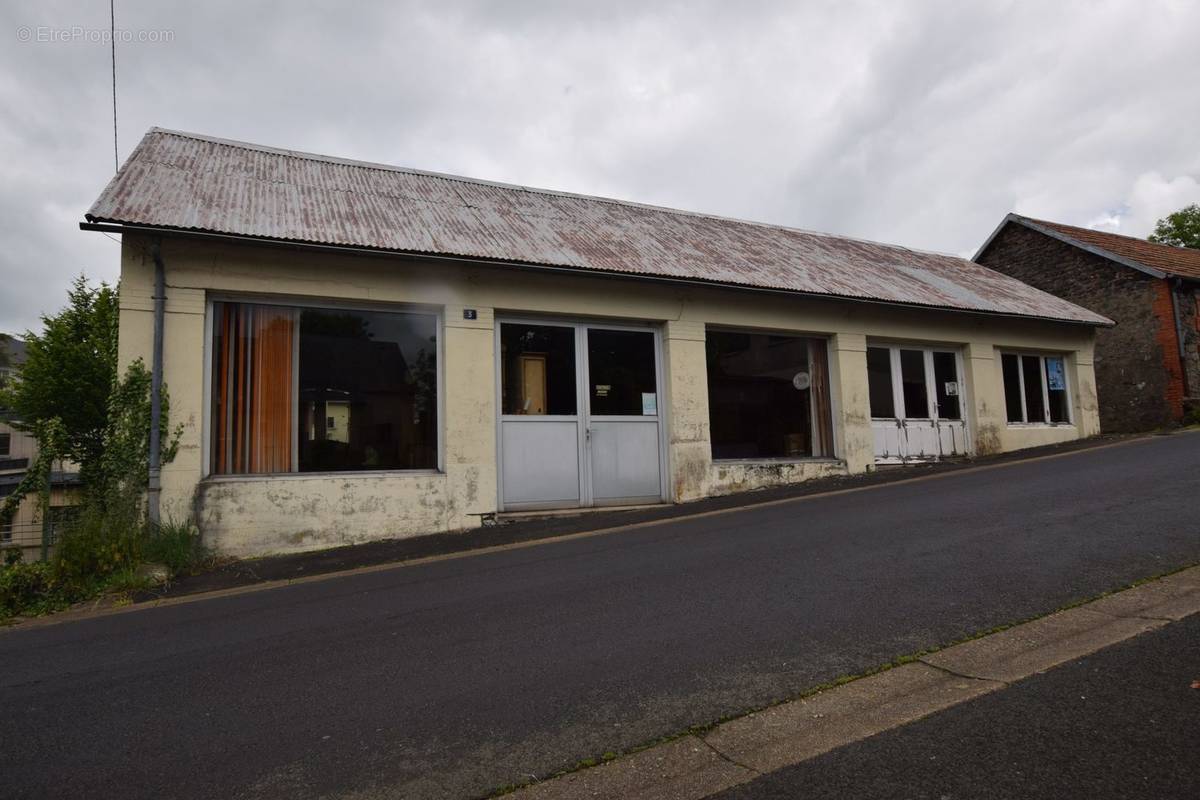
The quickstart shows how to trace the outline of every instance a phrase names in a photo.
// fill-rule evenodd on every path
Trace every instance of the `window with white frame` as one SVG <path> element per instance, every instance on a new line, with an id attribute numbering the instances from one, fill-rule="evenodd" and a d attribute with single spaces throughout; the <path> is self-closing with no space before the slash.
<path id="1" fill-rule="evenodd" d="M 216 302 L 213 306 L 210 472 L 217 475 L 372 470 L 437 469 L 438 463 L 437 315 L 423 312 L 297 307 L 256 303 Z"/>
<path id="2" fill-rule="evenodd" d="M 1010 353 L 1002 353 L 1001 358 L 1007 419 L 1010 424 L 1071 424 L 1071 406 L 1064 358 L 1060 356 Z"/>

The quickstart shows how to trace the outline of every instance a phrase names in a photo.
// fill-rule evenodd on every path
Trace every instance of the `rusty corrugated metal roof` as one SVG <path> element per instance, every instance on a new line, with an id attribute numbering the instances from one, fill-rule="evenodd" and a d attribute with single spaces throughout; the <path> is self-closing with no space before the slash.
<path id="1" fill-rule="evenodd" d="M 495 260 L 878 301 L 1108 325 L 1106 318 L 963 258 L 824 234 L 613 200 L 501 184 L 297 152 L 154 128 L 150 130 L 86 215 L 90 221 L 171 228 L 277 240 Z"/>

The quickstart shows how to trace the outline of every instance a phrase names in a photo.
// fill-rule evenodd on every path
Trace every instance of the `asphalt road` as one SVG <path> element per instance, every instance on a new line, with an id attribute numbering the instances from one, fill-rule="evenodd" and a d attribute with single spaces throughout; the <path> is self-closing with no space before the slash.
<path id="1" fill-rule="evenodd" d="M 0 797 L 470 797 L 725 715 L 747 710 L 873 665 L 1200 560 L 1200 532 L 1195 507 L 1200 471 L 1200 434 L 1183 434 L 1033 461 L 604 535 L 0 634 Z"/>
<path id="2" fill-rule="evenodd" d="M 1192 800 L 1200 796 L 1200 691 L 1190 685 L 1200 679 L 1200 615 L 1193 616 L 1080 659 L 997 692 L 752 781 L 717 796 L 723 800 L 844 800 L 979 800 L 1088 798 L 1092 800 Z"/>

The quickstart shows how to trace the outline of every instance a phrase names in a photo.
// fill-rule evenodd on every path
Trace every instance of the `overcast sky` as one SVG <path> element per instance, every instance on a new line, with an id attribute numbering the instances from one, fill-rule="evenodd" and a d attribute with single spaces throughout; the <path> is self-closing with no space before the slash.
<path id="1" fill-rule="evenodd" d="M 1200 2 L 847 2 L 503 2 L 353 3 L 185 2 L 116 0 L 117 60 L 120 157 L 123 161 L 148 127 L 160 126 L 296 149 L 773 222 L 970 256 L 1008 211 L 1145 236 L 1157 218 L 1200 198 Z M 2 10 L 0 57 L 0 270 L 0 331 L 20 332 L 60 305 L 73 275 L 116 281 L 119 245 L 101 234 L 80 232 L 76 225 L 113 173 L 111 88 L 107 2 L 33 2 Z"/>

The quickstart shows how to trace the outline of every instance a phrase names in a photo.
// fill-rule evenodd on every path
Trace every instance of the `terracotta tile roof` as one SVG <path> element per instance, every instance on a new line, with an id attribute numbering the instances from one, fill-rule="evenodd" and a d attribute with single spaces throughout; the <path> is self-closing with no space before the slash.
<path id="1" fill-rule="evenodd" d="M 1132 261 L 1154 271 L 1192 279 L 1200 279 L 1200 249 L 1185 248 L 1153 243 L 1139 238 L 1014 215 L 1009 215 L 1015 220 L 1049 229 L 1076 243 L 1093 248 L 1097 248 L 1121 259 Z"/>

